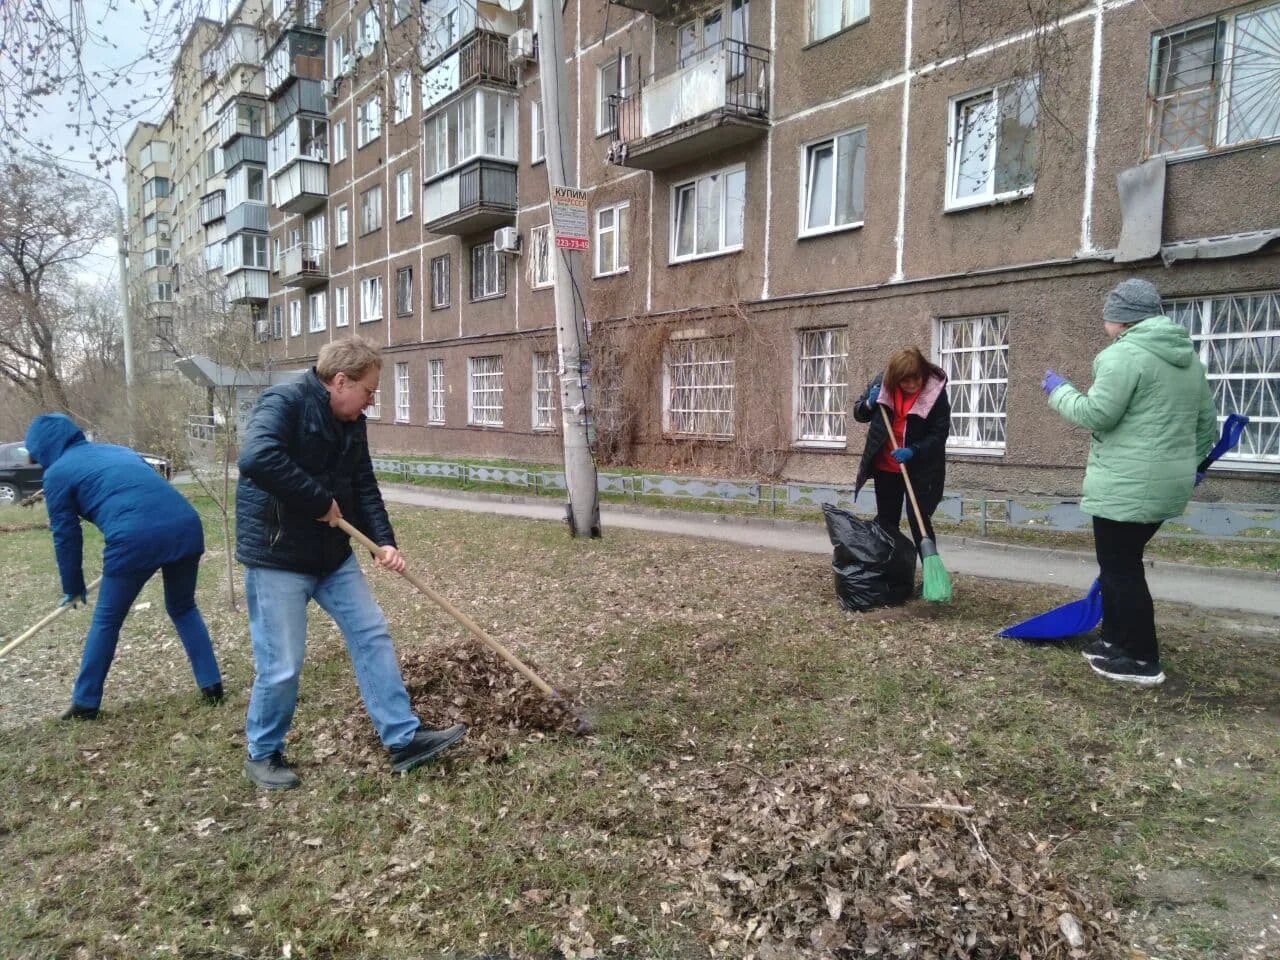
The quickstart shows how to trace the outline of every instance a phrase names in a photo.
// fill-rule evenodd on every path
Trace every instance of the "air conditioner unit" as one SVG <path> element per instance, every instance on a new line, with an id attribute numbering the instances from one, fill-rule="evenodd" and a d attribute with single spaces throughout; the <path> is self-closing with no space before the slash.
<path id="1" fill-rule="evenodd" d="M 515 31 L 508 39 L 508 49 L 507 54 L 509 63 L 532 62 L 535 58 L 533 32 L 526 27 Z"/>
<path id="2" fill-rule="evenodd" d="M 322 83 L 322 90 L 323 94 L 326 98 L 333 99 L 337 98 L 338 94 L 338 88 L 340 81 L 340 77 L 325 79 Z"/>
<path id="3" fill-rule="evenodd" d="M 370 40 L 365 40 L 360 43 L 356 49 L 356 57 L 363 58 L 372 54 L 375 48 L 375 43 Z"/>
<path id="4" fill-rule="evenodd" d="M 170 238 L 170 234 L 168 230 L 161 229 L 157 231 L 159 240 L 168 242 Z"/>
<path id="5" fill-rule="evenodd" d="M 494 232 L 494 246 L 497 253 L 519 254 L 520 250 L 520 235 L 515 227 L 503 227 Z"/>
<path id="6" fill-rule="evenodd" d="M 347 53 L 344 56 L 339 69 L 339 75 L 342 76 L 350 75 L 354 70 L 356 65 L 356 55 L 353 53 Z"/>

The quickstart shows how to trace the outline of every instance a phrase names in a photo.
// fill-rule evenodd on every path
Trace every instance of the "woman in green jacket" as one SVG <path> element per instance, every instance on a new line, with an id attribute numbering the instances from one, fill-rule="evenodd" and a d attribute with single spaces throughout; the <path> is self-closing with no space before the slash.
<path id="1" fill-rule="evenodd" d="M 1114 342 L 1099 353 L 1093 363 L 1093 384 L 1084 394 L 1049 369 L 1041 386 L 1052 408 L 1070 422 L 1093 432 L 1080 509 L 1092 516 L 1102 595 L 1103 619 L 1100 638 L 1086 647 L 1083 654 L 1095 671 L 1108 679 L 1150 686 L 1163 683 L 1152 602 L 1143 567 L 1143 550 L 1164 521 L 1182 514 L 1199 479 L 1195 469 L 1213 445 L 1217 431 L 1217 414 L 1205 371 L 1186 329 L 1163 315 L 1159 294 L 1150 282 L 1132 278 L 1118 284 L 1106 297 L 1102 313 L 1105 331 Z"/>

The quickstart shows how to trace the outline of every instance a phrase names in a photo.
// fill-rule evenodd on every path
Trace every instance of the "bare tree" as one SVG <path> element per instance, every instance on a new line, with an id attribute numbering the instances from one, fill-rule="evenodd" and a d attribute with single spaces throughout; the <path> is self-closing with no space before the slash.
<path id="1" fill-rule="evenodd" d="M 82 180 L 66 177 L 56 166 L 39 161 L 11 161 L 0 168 L 0 375 L 40 406 L 71 412 L 61 369 L 60 342 L 75 306 L 74 267 L 113 231 L 112 208 L 101 192 Z"/>

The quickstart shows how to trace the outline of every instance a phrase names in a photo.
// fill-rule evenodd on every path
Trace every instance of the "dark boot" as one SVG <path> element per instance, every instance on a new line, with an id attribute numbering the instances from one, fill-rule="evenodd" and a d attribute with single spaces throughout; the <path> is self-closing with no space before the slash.
<path id="1" fill-rule="evenodd" d="M 221 703 L 224 697 L 224 692 L 222 682 L 217 682 L 211 685 L 201 688 L 201 693 L 205 701 L 210 704 L 217 704 Z"/>
<path id="2" fill-rule="evenodd" d="M 86 707 L 78 705 L 73 702 L 68 709 L 60 715 L 60 719 L 65 721 L 70 720 L 82 720 L 87 721 L 96 720 L 99 715 L 99 707 Z"/>
<path id="3" fill-rule="evenodd" d="M 293 771 L 281 752 L 276 752 L 261 760 L 247 760 L 244 766 L 244 771 L 247 777 L 260 788 L 268 790 L 287 790 L 299 786 L 300 780 Z"/>
<path id="4" fill-rule="evenodd" d="M 459 741 L 466 735 L 467 727 L 463 724 L 457 724 L 452 727 L 441 730 L 423 728 L 418 730 L 411 741 L 404 747 L 391 751 L 392 770 L 397 773 L 406 772 L 437 756 L 445 750 Z"/>

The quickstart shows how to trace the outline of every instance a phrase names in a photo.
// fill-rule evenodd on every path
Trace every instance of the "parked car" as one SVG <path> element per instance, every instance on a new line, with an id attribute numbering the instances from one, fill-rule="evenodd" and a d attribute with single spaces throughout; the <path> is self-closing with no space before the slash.
<path id="1" fill-rule="evenodd" d="M 0 505 L 11 504 L 41 489 L 43 468 L 31 462 L 28 452 L 23 444 L 19 442 L 0 444 Z"/>
<path id="2" fill-rule="evenodd" d="M 23 444 L 19 442 L 0 444 L 0 505 L 15 503 L 42 488 L 43 469 L 40 465 L 32 463 L 28 452 Z M 153 454 L 139 452 L 139 456 L 166 479 L 172 479 L 172 467 L 169 459 Z"/>

